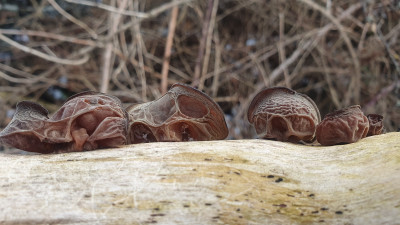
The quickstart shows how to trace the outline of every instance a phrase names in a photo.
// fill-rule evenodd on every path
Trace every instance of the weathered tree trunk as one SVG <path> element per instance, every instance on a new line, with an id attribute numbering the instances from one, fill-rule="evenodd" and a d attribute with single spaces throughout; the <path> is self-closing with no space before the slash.
<path id="1" fill-rule="evenodd" d="M 308 224 L 312 223 L 325 224 L 400 224 L 400 133 L 389 133 L 384 135 L 370 137 L 353 144 L 325 147 L 317 146 L 313 147 L 265 140 L 249 140 L 202 142 L 137 144 L 121 148 L 77 153 L 42 155 L 20 155 L 0 154 L 0 224 L 72 223 L 77 224 L 140 224 L 152 223 L 167 224 Z"/>

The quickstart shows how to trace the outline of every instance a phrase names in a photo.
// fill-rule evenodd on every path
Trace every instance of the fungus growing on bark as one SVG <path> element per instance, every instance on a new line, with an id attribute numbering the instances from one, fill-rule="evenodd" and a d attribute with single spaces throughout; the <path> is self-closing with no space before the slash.
<path id="1" fill-rule="evenodd" d="M 37 103 L 26 101 L 19 102 L 16 108 L 16 112 L 12 120 L 4 130 L 0 132 L 0 142 L 26 151 L 44 153 L 92 150 L 100 148 L 116 147 L 127 143 L 126 137 L 127 131 L 127 114 L 123 109 L 120 100 L 115 97 L 95 92 L 83 92 L 69 98 L 59 110 L 49 118 L 47 110 Z"/>
<path id="2" fill-rule="evenodd" d="M 383 117 L 382 115 L 374 114 L 370 114 L 367 116 L 369 123 L 369 129 L 367 135 L 368 136 L 378 135 L 382 133 L 383 129 Z"/>
<path id="3" fill-rule="evenodd" d="M 207 95 L 189 86 L 181 84 L 174 84 L 168 92 L 160 98 L 151 102 L 133 105 L 127 108 L 129 116 L 129 135 L 130 143 L 140 143 L 162 141 L 195 141 L 218 140 L 226 138 L 228 134 L 228 129 L 225 121 L 223 112 L 219 106 Z"/>
<path id="4" fill-rule="evenodd" d="M 295 143 L 300 141 L 311 142 L 314 140 L 316 127 L 321 119 L 319 111 L 313 100 L 307 96 L 296 92 L 288 88 L 280 87 L 272 87 L 263 90 L 256 95 L 249 106 L 247 115 L 250 123 L 254 126 L 259 137 L 267 139 L 274 139 L 280 141 L 287 141 Z"/>
<path id="5" fill-rule="evenodd" d="M 360 105 L 355 105 L 339 110 L 333 112 L 326 115 L 322 121 L 317 127 L 316 136 L 318 142 L 322 145 L 332 145 L 339 144 L 352 143 L 357 141 L 362 138 L 366 137 L 369 129 L 369 123 L 367 117 L 362 113 Z"/>

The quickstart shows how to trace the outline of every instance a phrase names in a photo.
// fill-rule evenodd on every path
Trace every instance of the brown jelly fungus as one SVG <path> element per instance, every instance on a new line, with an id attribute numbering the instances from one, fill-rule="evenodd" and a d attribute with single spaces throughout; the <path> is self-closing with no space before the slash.
<path id="1" fill-rule="evenodd" d="M 169 141 L 195 141 L 218 140 L 225 139 L 228 134 L 228 129 L 225 121 L 223 112 L 219 106 L 208 96 L 202 92 L 183 84 L 174 84 L 168 92 L 160 98 L 151 102 L 140 104 L 130 106 L 127 110 L 129 115 L 129 135 L 130 143 L 137 143 Z"/>
<path id="2" fill-rule="evenodd" d="M 382 133 L 383 129 L 383 116 L 376 114 L 370 114 L 367 116 L 369 123 L 369 129 L 367 135 L 368 136 L 378 135 Z"/>
<path id="3" fill-rule="evenodd" d="M 352 143 L 357 141 L 363 138 L 367 135 L 369 127 L 369 123 L 367 117 L 362 113 L 360 105 L 354 105 L 349 107 L 335 111 L 326 115 L 322 121 L 317 127 L 316 135 L 318 142 L 322 145 L 332 145 L 339 144 Z"/>
<path id="4" fill-rule="evenodd" d="M 12 120 L 4 130 L 0 132 L 0 141 L 4 144 L 12 146 L 26 151 L 43 153 L 64 152 L 91 150 L 102 148 L 116 147 L 127 143 L 127 114 L 123 109 L 119 98 L 96 92 L 84 92 L 73 96 L 68 99 L 61 108 L 50 117 L 48 117 L 48 111 L 40 105 L 36 103 L 28 101 L 24 101 L 17 103 L 16 112 Z"/>
<path id="5" fill-rule="evenodd" d="M 319 123 L 321 119 L 319 111 L 313 100 L 307 96 L 296 92 L 288 88 L 282 87 L 272 87 L 263 90 L 256 95 L 249 106 L 247 115 L 249 121 L 255 128 L 256 132 L 260 138 L 271 139 L 296 143 L 300 141 L 311 142 L 315 139 L 315 132 L 317 124 Z"/>

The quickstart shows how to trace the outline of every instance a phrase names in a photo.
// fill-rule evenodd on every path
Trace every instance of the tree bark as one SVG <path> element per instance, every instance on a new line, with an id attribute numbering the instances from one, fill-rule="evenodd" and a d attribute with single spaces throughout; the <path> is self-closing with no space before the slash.
<path id="1" fill-rule="evenodd" d="M 400 220 L 400 133 L 389 133 L 363 139 L 357 143 L 327 147 L 299 145 L 274 141 L 256 140 L 139 144 L 113 149 L 74 153 L 44 155 L 0 154 L 0 224 L 48 224 L 53 223 L 72 224 L 144 224 L 148 223 L 173 224 L 398 224 Z"/>

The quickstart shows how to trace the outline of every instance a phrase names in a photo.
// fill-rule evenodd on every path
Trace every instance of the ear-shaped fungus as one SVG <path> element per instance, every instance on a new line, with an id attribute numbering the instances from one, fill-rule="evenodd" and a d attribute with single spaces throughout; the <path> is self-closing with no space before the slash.
<path id="1" fill-rule="evenodd" d="M 348 143 L 352 143 L 357 141 L 362 138 L 366 137 L 369 129 L 369 123 L 367 117 L 362 113 L 360 105 L 355 105 L 339 110 L 335 111 L 326 115 L 322 121 L 317 127 L 316 135 L 317 137 L 317 141 L 322 145 L 331 145 Z"/>
<path id="2" fill-rule="evenodd" d="M 374 114 L 370 114 L 367 116 L 369 123 L 369 129 L 367 135 L 368 136 L 378 135 L 382 133 L 383 127 L 383 117 L 382 115 Z"/>
<path id="3" fill-rule="evenodd" d="M 0 132 L 0 142 L 26 151 L 43 153 L 62 152 L 89 150 L 100 148 L 115 147 L 121 145 L 126 144 L 127 126 L 127 114 L 123 109 L 121 103 L 118 98 L 100 93 L 94 92 L 83 92 L 69 98 L 64 104 L 54 115 L 49 118 L 47 110 L 37 103 L 27 101 L 23 101 L 17 104 L 16 112 L 12 120 L 4 130 Z"/>
<path id="4" fill-rule="evenodd" d="M 127 110 L 129 115 L 129 131 L 130 143 L 138 143 L 162 141 L 195 141 L 218 140 L 226 138 L 228 134 L 228 131 L 223 112 L 219 106 L 207 95 L 189 86 L 181 84 L 174 84 L 168 92 L 160 98 L 154 101 L 130 106 Z"/>
<path id="5" fill-rule="evenodd" d="M 282 87 L 272 87 L 263 90 L 256 95 L 249 106 L 247 115 L 250 123 L 254 126 L 259 137 L 267 139 L 274 139 L 280 141 L 287 141 L 295 143 L 300 141 L 311 142 L 314 140 L 316 127 L 321 119 L 319 111 L 313 100 L 307 96 L 296 92 L 290 89 Z"/>

